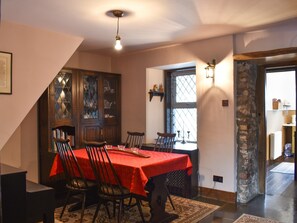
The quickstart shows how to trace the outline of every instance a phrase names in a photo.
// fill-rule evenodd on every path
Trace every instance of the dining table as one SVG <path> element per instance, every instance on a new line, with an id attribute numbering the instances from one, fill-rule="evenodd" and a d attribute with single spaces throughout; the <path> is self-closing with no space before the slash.
<path id="1" fill-rule="evenodd" d="M 145 197 L 146 197 L 149 203 L 151 216 L 149 222 L 155 223 L 166 222 L 170 222 L 178 217 L 178 215 L 166 212 L 165 207 L 167 196 L 165 185 L 167 173 L 180 170 L 186 170 L 188 175 L 192 175 L 192 164 L 188 154 L 182 154 L 139 150 L 135 152 L 128 148 L 121 150 L 114 148 L 107 151 L 123 186 L 129 189 L 131 193 Z M 85 148 L 80 149 L 74 149 L 73 151 L 82 170 L 86 178 L 90 180 L 96 180 Z M 52 176 L 63 173 L 63 169 L 61 161 L 57 153 L 51 168 L 50 176 Z"/>

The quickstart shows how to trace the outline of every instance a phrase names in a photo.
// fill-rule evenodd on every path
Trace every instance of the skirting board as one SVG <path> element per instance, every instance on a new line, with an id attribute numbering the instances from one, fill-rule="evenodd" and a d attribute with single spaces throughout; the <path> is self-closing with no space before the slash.
<path id="1" fill-rule="evenodd" d="M 200 196 L 217 200 L 222 201 L 229 203 L 236 203 L 237 193 L 235 192 L 228 192 L 214 189 L 208 188 L 199 187 L 200 195 Z"/>

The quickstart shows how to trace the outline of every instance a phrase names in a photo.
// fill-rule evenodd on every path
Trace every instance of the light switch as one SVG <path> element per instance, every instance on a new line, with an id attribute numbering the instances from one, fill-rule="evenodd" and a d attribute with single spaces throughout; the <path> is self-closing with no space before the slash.
<path id="1" fill-rule="evenodd" d="M 228 100 L 222 100 L 222 106 L 224 107 L 228 107 L 229 105 L 228 101 L 229 102 Z"/>

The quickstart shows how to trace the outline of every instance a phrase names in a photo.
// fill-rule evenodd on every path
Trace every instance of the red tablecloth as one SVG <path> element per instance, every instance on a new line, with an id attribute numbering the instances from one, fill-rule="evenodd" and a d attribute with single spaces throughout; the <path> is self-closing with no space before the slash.
<path id="1" fill-rule="evenodd" d="M 186 170 L 189 175 L 192 173 L 192 164 L 187 154 L 168 153 L 149 151 L 142 150 L 139 152 L 150 156 L 150 158 L 144 158 L 135 156 L 132 154 L 126 154 L 118 152 L 111 151 L 109 152 L 110 158 L 118 174 L 121 181 L 122 185 L 128 188 L 133 193 L 142 195 L 146 196 L 144 188 L 149 178 L 159 175 L 178 170 Z M 92 170 L 88 157 L 87 153 L 85 149 L 80 149 L 76 150 L 73 150 L 81 167 L 87 179 L 95 179 Z M 58 154 L 55 158 L 51 169 L 50 176 L 54 176 L 55 175 L 63 172 L 63 168 Z"/>

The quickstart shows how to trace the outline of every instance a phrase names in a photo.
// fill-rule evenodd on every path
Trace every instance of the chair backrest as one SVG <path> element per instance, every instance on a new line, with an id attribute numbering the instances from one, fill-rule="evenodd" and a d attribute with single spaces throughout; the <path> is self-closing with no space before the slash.
<path id="1" fill-rule="evenodd" d="M 99 194 L 109 196 L 117 196 L 123 194 L 123 188 L 120 181 L 116 171 L 110 159 L 108 152 L 106 148 L 106 142 L 85 142 L 85 145 L 89 159 L 90 163 L 97 181 L 98 189 Z"/>
<path id="2" fill-rule="evenodd" d="M 171 153 L 173 149 L 176 134 L 174 133 L 160 133 L 158 132 L 157 134 L 158 136 L 155 144 L 154 151 L 164 152 L 168 152 Z"/>
<path id="3" fill-rule="evenodd" d="M 141 149 L 145 133 L 143 132 L 132 132 L 128 131 L 127 133 L 128 135 L 125 143 L 125 147 L 128 148 L 136 148 L 134 147 Z"/>
<path id="4" fill-rule="evenodd" d="M 65 139 L 58 138 L 60 139 L 54 138 L 54 141 L 56 145 L 59 156 L 61 160 L 68 186 L 78 189 L 83 189 L 87 187 L 88 187 L 88 185 L 80 166 L 77 161 L 77 159 L 70 145 L 69 139 L 65 140 Z"/>

